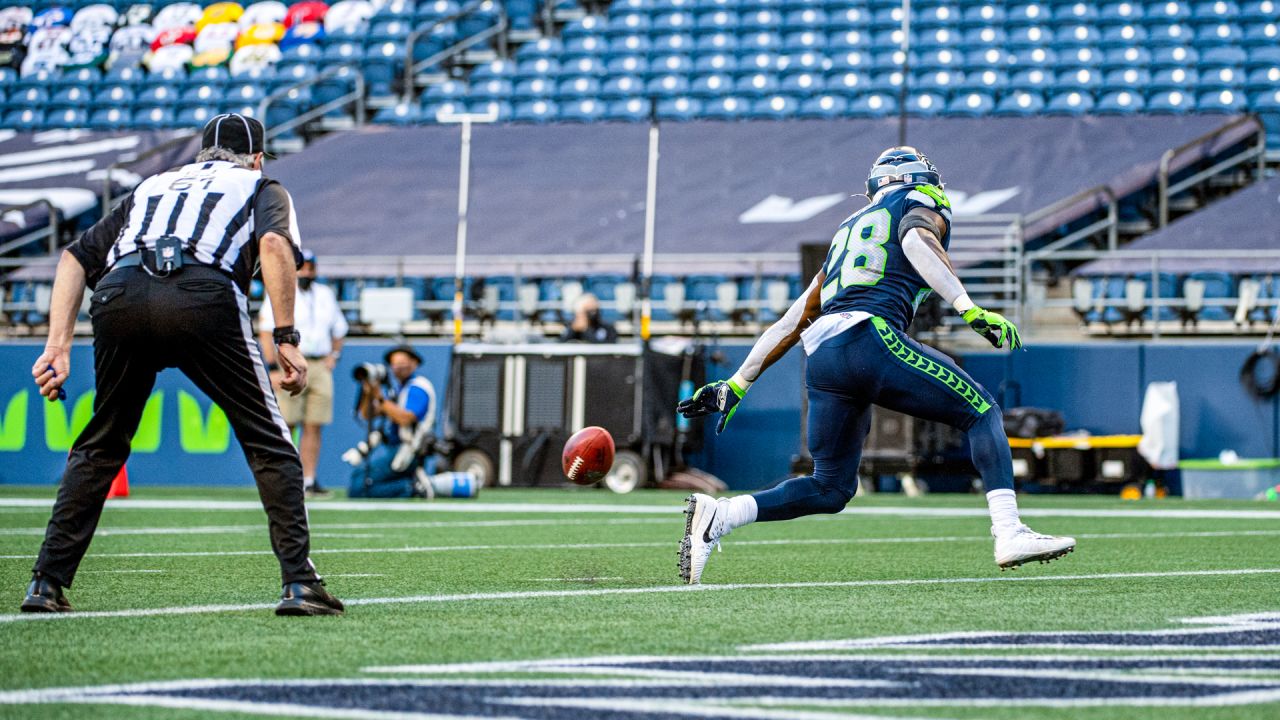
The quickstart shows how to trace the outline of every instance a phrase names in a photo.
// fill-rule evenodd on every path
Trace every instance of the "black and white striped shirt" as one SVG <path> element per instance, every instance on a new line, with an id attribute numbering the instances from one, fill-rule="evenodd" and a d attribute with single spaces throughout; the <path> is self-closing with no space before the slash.
<path id="1" fill-rule="evenodd" d="M 157 240 L 170 235 L 181 239 L 186 249 L 201 263 L 217 267 L 233 275 L 245 291 L 257 265 L 259 238 L 271 231 L 291 241 L 295 249 L 295 260 L 301 262 L 300 237 L 291 198 L 282 185 L 258 172 L 222 160 L 188 164 L 146 179 L 114 210 L 67 248 L 85 268 L 91 288 L 123 256 L 143 250 L 153 251 Z"/>

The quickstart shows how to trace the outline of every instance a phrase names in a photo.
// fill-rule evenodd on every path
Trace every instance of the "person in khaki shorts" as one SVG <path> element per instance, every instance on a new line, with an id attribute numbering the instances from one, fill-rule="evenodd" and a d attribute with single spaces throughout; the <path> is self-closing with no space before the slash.
<path id="1" fill-rule="evenodd" d="M 297 396 L 276 392 L 279 405 L 286 422 L 293 431 L 302 426 L 300 448 L 306 495 L 313 498 L 331 497 L 332 493 L 321 486 L 316 480 L 322 428 L 333 421 L 333 373 L 349 326 L 339 307 L 333 289 L 316 282 L 316 259 L 312 251 L 303 251 L 303 265 L 297 272 L 298 284 L 295 306 L 295 326 L 301 334 L 300 349 L 307 360 L 309 381 L 306 390 Z M 273 383 L 278 388 L 280 374 L 275 369 L 274 347 L 268 341 L 274 328 L 270 298 L 264 300 L 259 317 L 259 327 L 265 359 L 270 369 Z"/>

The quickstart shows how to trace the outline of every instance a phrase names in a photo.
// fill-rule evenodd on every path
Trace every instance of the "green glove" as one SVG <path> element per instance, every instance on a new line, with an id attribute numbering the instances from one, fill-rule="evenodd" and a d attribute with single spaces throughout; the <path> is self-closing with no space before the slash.
<path id="1" fill-rule="evenodd" d="M 726 425 L 736 412 L 738 404 L 745 395 L 746 391 L 731 380 L 714 382 L 701 387 L 690 397 L 679 402 L 676 409 L 684 417 L 689 419 L 698 418 L 716 412 L 722 413 L 717 428 L 717 434 L 722 433 Z"/>
<path id="2" fill-rule="evenodd" d="M 984 337 L 995 347 L 999 348 L 1006 344 L 1009 349 L 1017 349 L 1023 346 L 1017 326 L 998 313 L 985 310 L 976 306 L 966 311 L 962 317 L 971 327 L 976 332 Z"/>

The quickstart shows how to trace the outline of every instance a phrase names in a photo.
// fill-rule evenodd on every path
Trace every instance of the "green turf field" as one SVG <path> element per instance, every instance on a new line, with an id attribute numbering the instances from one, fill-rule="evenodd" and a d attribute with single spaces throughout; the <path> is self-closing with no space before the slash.
<path id="1" fill-rule="evenodd" d="M 1076 535 L 1079 550 L 1062 560 L 1003 573 L 994 566 L 984 504 L 980 496 L 859 497 L 843 515 L 750 526 L 734 533 L 710 560 L 701 589 L 677 586 L 676 548 L 683 530 L 682 493 L 644 492 L 621 498 L 597 491 L 485 490 L 478 502 L 310 503 L 314 561 L 349 611 L 338 618 L 276 618 L 270 610 L 278 594 L 277 570 L 253 491 L 142 488 L 110 506 L 70 596 L 76 614 L 40 619 L 16 614 L 49 513 L 50 488 L 0 488 L 0 717 L 186 718 L 197 717 L 412 717 L 645 718 L 669 717 L 1182 719 L 1280 717 L 1280 507 L 1271 504 L 1156 501 L 1125 503 L 1108 498 L 1023 496 L 1024 520 L 1042 532 Z"/>

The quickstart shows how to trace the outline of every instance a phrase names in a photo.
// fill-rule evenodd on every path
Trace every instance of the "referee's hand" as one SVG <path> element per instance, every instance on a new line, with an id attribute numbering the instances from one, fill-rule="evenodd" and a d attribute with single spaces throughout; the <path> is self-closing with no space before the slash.
<path id="1" fill-rule="evenodd" d="M 307 366 L 305 358 L 296 346 L 285 344 L 276 346 L 278 363 L 283 373 L 280 383 L 280 387 L 295 396 L 302 392 L 307 386 Z"/>
<path id="2" fill-rule="evenodd" d="M 53 346 L 48 345 L 33 367 L 32 374 L 41 395 L 46 397 L 51 401 L 58 400 L 59 392 L 69 375 L 69 348 Z"/>

